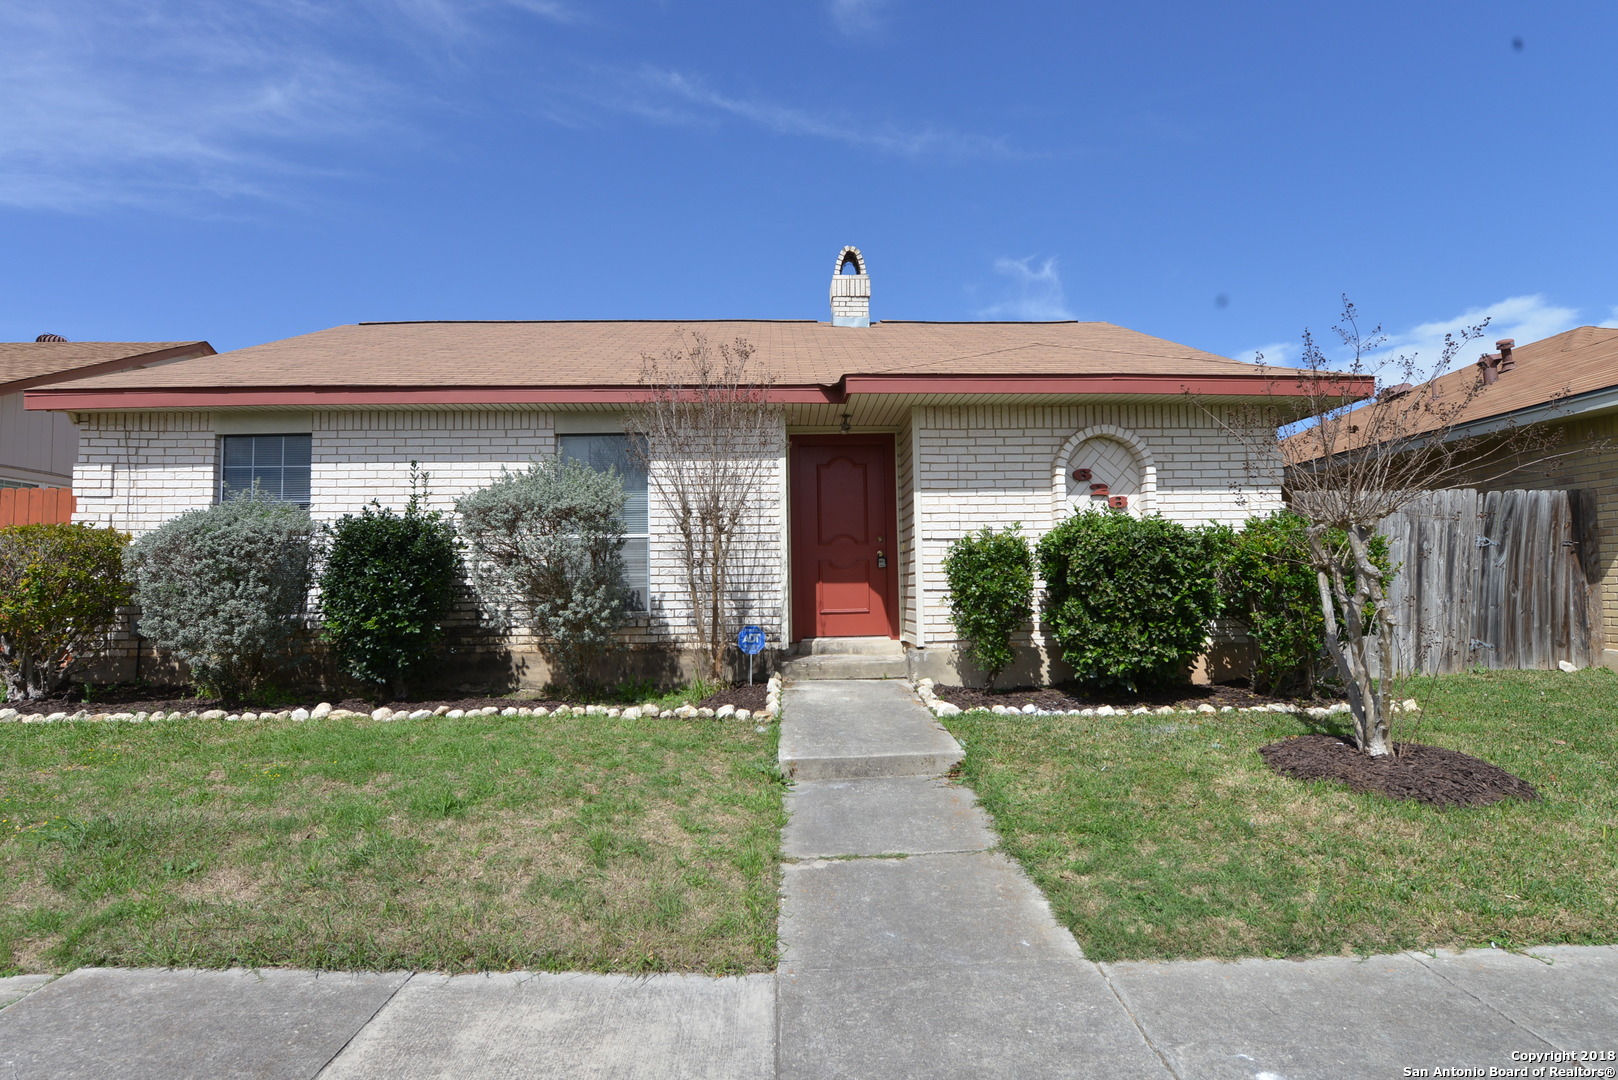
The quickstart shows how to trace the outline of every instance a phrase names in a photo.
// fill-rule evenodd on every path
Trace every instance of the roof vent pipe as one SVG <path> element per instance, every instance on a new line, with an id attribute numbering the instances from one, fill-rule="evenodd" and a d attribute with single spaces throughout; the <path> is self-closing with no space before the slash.
<path id="1" fill-rule="evenodd" d="M 1498 369 L 1502 373 L 1512 370 L 1516 364 L 1513 357 L 1514 339 L 1508 338 L 1497 341 L 1496 346 L 1500 350 Z"/>
<path id="2" fill-rule="evenodd" d="M 46 333 L 36 336 L 35 343 L 58 342 L 67 342 L 66 338 L 60 335 L 52 333 Z"/>
<path id="3" fill-rule="evenodd" d="M 1482 354 L 1477 362 L 1485 385 L 1493 385 L 1502 373 L 1512 370 L 1516 366 L 1512 354 L 1514 347 L 1514 338 L 1496 341 L 1500 352 L 1495 354 Z"/>

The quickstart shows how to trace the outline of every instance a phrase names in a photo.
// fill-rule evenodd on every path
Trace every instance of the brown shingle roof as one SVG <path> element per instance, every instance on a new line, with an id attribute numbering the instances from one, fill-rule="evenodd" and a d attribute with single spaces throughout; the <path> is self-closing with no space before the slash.
<path id="1" fill-rule="evenodd" d="M 679 346 L 683 332 L 700 332 L 716 343 L 742 337 L 756 347 L 755 361 L 782 385 L 832 385 L 847 375 L 1254 375 L 1254 366 L 1105 323 L 878 323 L 869 328 L 841 328 L 810 321 L 735 321 L 507 322 L 366 323 L 342 326 L 151 370 L 122 372 L 74 383 L 75 391 L 310 387 L 534 387 L 633 386 L 639 382 L 642 356 Z"/>
<path id="2" fill-rule="evenodd" d="M 0 392 L 9 393 L 28 387 L 80 378 L 87 374 L 93 376 L 117 367 L 157 362 L 191 353 L 212 354 L 213 348 L 204 341 L 183 342 L 0 342 Z"/>
<path id="3" fill-rule="evenodd" d="M 1514 370 L 1502 373 L 1494 384 L 1482 386 L 1458 417 L 1458 423 L 1465 424 L 1618 385 L 1618 328 L 1583 326 L 1513 349 Z M 1481 376 L 1475 364 L 1469 364 L 1436 380 L 1439 393 L 1461 393 Z"/>
<path id="4" fill-rule="evenodd" d="M 1495 384 L 1482 384 L 1479 368 L 1471 362 L 1406 395 L 1350 413 L 1336 423 L 1348 427 L 1332 437 L 1333 453 L 1355 448 L 1367 438 L 1363 432 L 1384 431 L 1406 438 L 1445 425 L 1449 431 L 1563 400 L 1570 411 L 1577 407 L 1576 399 L 1582 395 L 1618 386 L 1618 328 L 1583 326 L 1511 350 L 1515 368 L 1500 374 Z M 1310 428 L 1286 440 L 1285 453 L 1291 462 L 1304 462 L 1320 456 L 1321 434 Z M 1368 410 L 1379 410 L 1398 417 L 1378 424 Z M 1426 398 L 1440 403 L 1432 408 L 1421 407 Z M 1463 403 L 1452 408 L 1442 407 L 1445 401 Z"/>

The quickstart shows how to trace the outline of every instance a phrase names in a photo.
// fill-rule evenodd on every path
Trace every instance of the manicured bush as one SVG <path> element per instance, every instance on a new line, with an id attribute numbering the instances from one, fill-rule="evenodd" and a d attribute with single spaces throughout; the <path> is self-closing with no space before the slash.
<path id="1" fill-rule="evenodd" d="M 66 680 L 75 661 L 89 651 L 114 622 L 118 608 L 130 602 L 130 586 L 123 573 L 122 557 L 130 536 L 110 528 L 97 528 L 81 524 L 32 524 L 0 528 L 0 674 L 9 701 L 48 697 Z"/>
<path id="2" fill-rule="evenodd" d="M 615 472 L 595 470 L 580 462 L 553 457 L 536 463 L 520 473 L 506 472 L 491 485 L 462 497 L 456 503 L 475 585 L 492 614 L 535 631 L 558 684 L 576 686 L 589 681 L 590 669 L 617 645 L 616 631 L 623 622 L 628 596 L 622 557 L 624 488 Z"/>
<path id="3" fill-rule="evenodd" d="M 208 508 L 187 512 L 137 540 L 128 550 L 125 563 L 134 583 L 140 632 L 187 663 L 198 686 L 235 700 L 287 670 L 304 629 L 302 614 L 310 585 L 314 528 L 307 510 L 253 490 Z"/>
<path id="4" fill-rule="evenodd" d="M 1240 531 L 1225 530 L 1225 550 L 1219 574 L 1227 615 L 1243 623 L 1254 643 L 1253 686 L 1259 691 L 1311 694 L 1321 677 L 1331 677 L 1332 667 L 1324 652 L 1324 618 L 1316 572 L 1310 565 L 1306 533 L 1309 522 L 1289 510 L 1266 517 L 1249 519 Z M 1388 567 L 1387 541 L 1383 537 L 1375 537 L 1370 545 L 1373 562 Z M 1337 549 L 1347 548 L 1342 529 L 1328 532 L 1327 545 Z"/>
<path id="5" fill-rule="evenodd" d="M 1033 553 L 1019 523 L 1001 531 L 986 527 L 953 542 L 942 565 L 950 588 L 951 619 L 964 642 L 964 654 L 984 669 L 990 688 L 1001 671 L 1015 659 L 1010 636 L 1029 622 L 1033 612 Z"/>
<path id="6" fill-rule="evenodd" d="M 413 492 L 401 515 L 375 503 L 357 515 L 346 515 L 326 528 L 327 552 L 319 581 L 322 633 L 345 672 L 356 679 L 385 687 L 398 697 L 405 696 L 407 680 L 421 671 L 442 635 L 442 619 L 455 600 L 461 569 L 454 527 L 444 514 L 423 509 L 424 492 Z"/>
<path id="7" fill-rule="evenodd" d="M 1124 511 L 1078 512 L 1041 538 L 1037 548 L 1040 568 L 1046 583 L 1043 621 L 1079 680 L 1130 689 L 1174 683 L 1185 678 L 1190 665 L 1206 644 L 1211 621 L 1220 611 L 1220 594 L 1214 577 L 1220 542 L 1211 530 L 1192 528 L 1155 516 L 1137 518 Z"/>

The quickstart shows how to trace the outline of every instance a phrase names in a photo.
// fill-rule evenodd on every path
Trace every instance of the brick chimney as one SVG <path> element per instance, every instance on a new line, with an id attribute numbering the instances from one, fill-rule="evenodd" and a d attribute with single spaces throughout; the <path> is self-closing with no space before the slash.
<path id="1" fill-rule="evenodd" d="M 841 250 L 834 265 L 834 275 L 831 282 L 830 295 L 832 322 L 833 326 L 870 327 L 870 281 L 862 254 L 857 247 L 847 246 Z"/>

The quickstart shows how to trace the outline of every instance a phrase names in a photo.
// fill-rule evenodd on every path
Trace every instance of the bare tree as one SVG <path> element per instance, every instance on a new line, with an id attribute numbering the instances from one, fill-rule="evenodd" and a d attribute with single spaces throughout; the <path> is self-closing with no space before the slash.
<path id="1" fill-rule="evenodd" d="M 771 378 L 749 364 L 755 348 L 744 339 L 715 344 L 695 332 L 659 356 L 643 356 L 642 384 L 650 391 L 648 400 L 626 417 L 625 428 L 646 469 L 654 520 L 662 516 L 675 539 L 697 641 L 708 678 L 723 680 L 727 645 L 750 611 L 764 567 L 762 547 L 767 530 L 766 515 L 777 499 L 777 472 L 783 459 L 784 420 L 780 408 L 767 401 Z"/>
<path id="2" fill-rule="evenodd" d="M 1333 363 L 1305 330 L 1301 369 L 1270 369 L 1271 395 L 1260 405 L 1233 409 L 1198 402 L 1244 449 L 1250 474 L 1271 477 L 1284 465 L 1289 507 L 1305 519 L 1309 565 L 1316 573 L 1325 628 L 1325 646 L 1345 687 L 1359 749 L 1373 757 L 1392 754 L 1391 721 L 1403 668 L 1394 650 L 1395 622 L 1386 591 L 1394 568 L 1379 566 L 1370 549 L 1377 524 L 1426 492 L 1459 485 L 1488 483 L 1526 466 L 1561 456 L 1550 449 L 1556 438 L 1545 426 L 1510 427 L 1482 436 L 1463 432 L 1479 395 L 1501 370 L 1501 355 L 1483 356 L 1475 371 L 1448 369 L 1467 343 L 1480 337 L 1488 320 L 1447 336 L 1440 357 L 1422 366 L 1413 354 L 1382 361 L 1375 351 L 1387 341 L 1379 326 L 1362 333 L 1354 305 L 1345 296 L 1340 321 L 1333 327 L 1346 353 L 1346 363 Z M 1315 418 L 1297 431 L 1299 415 Z"/>

